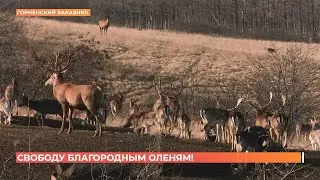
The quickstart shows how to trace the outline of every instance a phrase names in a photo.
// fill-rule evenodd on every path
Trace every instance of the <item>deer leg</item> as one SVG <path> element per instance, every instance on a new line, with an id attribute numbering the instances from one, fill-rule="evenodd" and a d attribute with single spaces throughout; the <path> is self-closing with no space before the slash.
<path id="1" fill-rule="evenodd" d="M 11 119 L 12 115 L 10 114 L 7 118 L 7 122 L 5 123 L 10 125 L 11 123 Z"/>
<path id="2" fill-rule="evenodd" d="M 73 108 L 69 107 L 69 115 L 68 120 L 69 118 L 69 127 L 67 133 L 68 134 L 70 134 L 72 130 L 72 120 Z"/>
<path id="3" fill-rule="evenodd" d="M 113 116 L 115 117 L 115 115 L 116 111 L 115 113 L 116 110 L 112 108 L 111 111 Z"/>
<path id="4" fill-rule="evenodd" d="M 280 138 L 280 134 L 278 129 L 276 130 L 274 130 L 276 136 L 275 139 L 276 137 L 276 142 L 279 142 Z"/>
<path id="5" fill-rule="evenodd" d="M 229 137 L 228 136 L 229 130 L 230 129 L 226 128 L 225 133 L 225 139 L 226 143 L 229 143 Z"/>
<path id="6" fill-rule="evenodd" d="M 41 121 L 41 127 L 43 127 L 44 117 L 45 119 L 45 114 L 41 114 L 41 119 L 42 123 Z"/>
<path id="7" fill-rule="evenodd" d="M 41 126 L 40 120 L 41 116 L 41 114 L 36 114 L 36 117 L 35 118 L 37 122 L 38 126 Z"/>
<path id="8" fill-rule="evenodd" d="M 269 131 L 271 139 L 274 140 L 273 132 L 272 128 L 269 128 Z"/>
<path id="9" fill-rule="evenodd" d="M 93 137 L 96 137 L 98 135 L 100 138 L 102 135 L 102 126 L 101 128 L 102 125 L 100 121 L 99 122 L 99 118 L 98 115 L 94 115 L 96 123 L 96 129 L 95 133 Z"/>
<path id="10" fill-rule="evenodd" d="M 179 138 L 183 138 L 183 133 L 182 135 L 183 132 L 182 127 L 182 123 L 180 121 L 179 125 L 179 129 L 180 133 L 179 134 Z"/>
<path id="11" fill-rule="evenodd" d="M 235 150 L 234 149 L 234 137 L 235 136 L 231 135 L 231 146 L 232 144 L 231 151 Z"/>
<path id="12" fill-rule="evenodd" d="M 220 137 L 219 124 L 216 124 L 216 137 L 215 142 L 220 142 Z"/>
<path id="13" fill-rule="evenodd" d="M 68 105 L 62 104 L 62 108 L 63 112 L 62 122 L 60 130 L 58 133 L 59 134 L 61 134 L 64 130 L 64 125 L 66 120 L 66 116 L 67 106 Z"/>
<path id="14" fill-rule="evenodd" d="M 98 136 L 101 137 L 102 135 L 102 124 L 99 120 L 98 122 L 99 126 L 98 124 L 99 128 L 98 130 L 99 130 Z"/>

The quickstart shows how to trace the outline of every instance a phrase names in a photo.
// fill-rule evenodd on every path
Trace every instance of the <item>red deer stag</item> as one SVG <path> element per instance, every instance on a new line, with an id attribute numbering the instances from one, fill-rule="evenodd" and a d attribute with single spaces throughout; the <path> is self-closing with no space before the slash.
<path id="1" fill-rule="evenodd" d="M 112 15 L 110 15 L 105 19 L 99 20 L 98 22 L 100 30 L 100 31 L 101 36 L 104 32 L 104 35 L 107 35 L 107 32 L 110 25 L 110 18 L 113 17 L 114 13 L 115 15 L 115 10 Z"/>
<path id="2" fill-rule="evenodd" d="M 256 117 L 255 126 L 260 126 L 264 128 L 268 127 L 267 126 L 269 114 L 267 113 L 266 109 L 270 104 L 273 97 L 272 91 L 271 93 L 270 91 L 270 96 L 269 101 L 265 106 L 261 107 L 259 103 L 259 107 L 255 105 L 249 100 L 250 105 L 255 108 L 256 112 Z"/>
<path id="3" fill-rule="evenodd" d="M 82 110 L 83 111 L 87 111 L 88 114 L 92 114 L 94 116 L 96 123 L 96 130 L 94 136 L 95 138 L 98 134 L 99 138 L 102 134 L 101 123 L 105 123 L 106 119 L 102 118 L 98 110 L 101 103 L 100 102 L 103 96 L 101 89 L 96 86 L 92 85 L 79 85 L 68 83 L 63 82 L 62 75 L 67 69 L 70 63 L 71 58 L 75 57 L 75 55 L 71 56 L 68 50 L 67 57 L 67 61 L 66 65 L 61 68 L 58 67 L 58 59 L 64 59 L 60 57 L 59 50 L 53 54 L 55 54 L 55 61 L 54 68 L 49 70 L 54 73 L 50 77 L 45 83 L 45 86 L 49 85 L 53 85 L 53 94 L 54 96 L 62 106 L 63 114 L 63 118 L 61 128 L 58 134 L 62 133 L 64 130 L 64 124 L 66 119 L 67 111 L 69 109 L 69 128 L 67 134 L 71 133 L 71 121 L 74 109 Z"/>

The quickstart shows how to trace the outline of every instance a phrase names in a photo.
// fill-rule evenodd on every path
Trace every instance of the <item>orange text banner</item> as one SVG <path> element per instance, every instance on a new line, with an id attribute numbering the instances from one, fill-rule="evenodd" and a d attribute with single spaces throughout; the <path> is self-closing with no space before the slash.
<path id="1" fill-rule="evenodd" d="M 304 153 L 302 152 L 228 152 L 16 152 L 16 163 L 304 163 Z"/>
<path id="2" fill-rule="evenodd" d="M 16 9 L 16 16 L 20 17 L 29 16 L 91 16 L 91 9 Z"/>

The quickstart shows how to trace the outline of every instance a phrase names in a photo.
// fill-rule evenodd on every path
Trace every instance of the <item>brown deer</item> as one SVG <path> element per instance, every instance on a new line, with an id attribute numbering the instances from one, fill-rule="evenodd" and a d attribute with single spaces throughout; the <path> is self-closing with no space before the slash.
<path id="1" fill-rule="evenodd" d="M 319 145 L 320 147 L 320 129 L 316 130 L 314 130 L 310 132 L 309 137 L 310 142 L 312 146 L 312 150 L 315 151 L 317 150 L 317 145 Z"/>
<path id="2" fill-rule="evenodd" d="M 265 106 L 261 107 L 261 106 L 259 103 L 259 107 L 253 104 L 252 101 L 249 100 L 250 105 L 255 108 L 256 112 L 256 117 L 255 126 L 260 126 L 264 128 L 266 128 L 268 121 L 269 114 L 267 113 L 266 109 L 271 103 L 271 99 L 272 101 L 273 96 L 272 92 L 270 92 L 270 96 L 269 101 Z"/>
<path id="3" fill-rule="evenodd" d="M 45 82 L 45 86 L 49 85 L 53 85 L 53 94 L 57 101 L 61 104 L 63 112 L 63 118 L 61 128 L 58 134 L 62 133 L 64 130 L 64 124 L 66 119 L 67 111 L 69 110 L 68 116 L 69 122 L 69 128 L 67 134 L 71 133 L 71 127 L 72 129 L 71 121 L 74 109 L 81 110 L 93 115 L 96 121 L 96 130 L 94 136 L 95 138 L 98 134 L 99 138 L 102 134 L 101 123 L 105 123 L 106 119 L 102 118 L 98 110 L 101 103 L 103 96 L 101 89 L 96 86 L 92 85 L 79 85 L 68 83 L 63 82 L 62 75 L 67 69 L 70 63 L 70 59 L 76 56 L 76 55 L 71 56 L 68 50 L 67 57 L 67 61 L 66 65 L 61 68 L 58 67 L 58 59 L 64 59 L 60 57 L 59 51 L 55 51 L 55 61 L 54 68 L 49 71 L 53 72 L 49 79 Z"/>
<path id="4" fill-rule="evenodd" d="M 236 150 L 236 142 L 237 142 L 236 138 L 236 134 L 239 132 L 244 130 L 245 126 L 245 120 L 241 112 L 236 111 L 236 108 L 239 106 L 243 99 L 243 97 L 242 97 L 237 100 L 237 103 L 235 107 L 226 110 L 229 112 L 228 115 L 229 116 L 227 120 L 224 125 L 224 130 L 222 130 L 224 134 L 224 138 L 227 143 L 231 143 L 232 145 L 231 151 Z"/>
<path id="5" fill-rule="evenodd" d="M 286 99 L 284 95 L 282 95 L 282 105 L 279 109 L 272 113 L 272 114 L 269 118 L 269 120 L 270 128 L 269 128 L 271 139 L 276 142 L 280 142 L 281 138 L 282 138 L 284 133 L 286 132 L 288 123 L 288 118 L 286 117 L 282 114 L 278 114 L 278 112 L 282 110 L 284 108 L 286 101 Z"/>
<path id="6" fill-rule="evenodd" d="M 179 129 L 180 133 L 179 134 L 179 138 L 188 139 L 192 138 L 191 137 L 190 134 L 191 134 L 189 129 L 190 127 L 191 120 L 187 114 L 183 112 L 182 113 L 182 114 L 178 116 L 177 121 L 177 122 Z"/>
<path id="7" fill-rule="evenodd" d="M 167 100 L 165 95 L 164 94 L 162 90 L 161 83 L 161 79 L 159 78 L 158 86 L 160 86 L 157 89 L 157 85 L 154 79 L 154 82 L 153 80 L 154 88 L 157 92 L 159 96 L 159 99 L 154 103 L 153 108 L 154 113 L 155 111 L 156 116 L 156 120 L 159 125 L 160 130 L 159 128 L 161 134 L 167 134 L 165 131 L 165 126 L 169 117 L 169 111 L 165 111 L 168 110 L 167 104 Z"/>
<path id="8" fill-rule="evenodd" d="M 110 15 L 105 19 L 99 20 L 98 22 L 100 30 L 100 31 L 101 36 L 104 32 L 104 35 L 107 35 L 107 32 L 110 25 L 110 18 L 113 17 L 114 13 L 115 15 L 115 10 L 112 15 Z"/>
<path id="9" fill-rule="evenodd" d="M 318 123 L 317 122 L 316 118 L 315 117 L 312 119 L 310 119 L 310 123 L 308 124 L 297 123 L 296 126 L 296 138 L 300 138 L 302 135 L 306 141 L 308 136 L 312 130 L 318 130 L 320 128 Z"/>
<path id="10" fill-rule="evenodd" d="M 165 95 L 166 99 L 166 104 L 169 108 L 170 111 L 169 116 L 169 120 L 167 123 L 169 122 L 169 125 L 165 125 L 168 127 L 168 133 L 171 134 L 174 128 L 174 124 L 177 122 L 177 118 L 182 116 L 184 113 L 183 114 L 183 109 L 181 108 L 180 103 L 178 100 L 178 97 L 181 93 L 183 89 L 183 84 L 181 80 L 179 80 L 180 84 L 180 87 L 178 91 L 174 93 L 172 90 L 174 88 L 172 88 L 173 86 L 171 82 L 171 92 L 169 93 L 162 93 Z"/>
<path id="11" fill-rule="evenodd" d="M 150 131 L 150 127 L 153 126 L 159 125 L 156 116 L 157 118 L 156 112 L 155 112 L 152 110 L 147 110 L 138 112 L 135 113 L 130 115 L 128 119 L 126 124 L 122 127 L 128 128 L 132 126 L 133 127 L 133 131 L 136 135 L 137 134 L 140 132 L 142 132 L 142 134 L 148 134 Z M 161 133 L 161 131 L 158 132 Z"/>
<path id="12" fill-rule="evenodd" d="M 201 119 L 192 119 L 189 124 L 189 127 L 187 128 L 188 132 L 189 139 L 190 138 L 192 137 L 192 133 L 197 132 L 203 132 L 204 134 L 204 126 L 206 125 L 204 121 Z M 206 136 L 204 136 L 204 139 L 206 139 Z"/>
<path id="13" fill-rule="evenodd" d="M 124 99 L 122 94 L 117 94 L 113 95 L 110 99 L 110 107 L 112 115 L 115 117 L 117 112 L 121 111 L 123 102 Z"/>
<path id="14" fill-rule="evenodd" d="M 6 100 L 4 97 L 0 99 L 0 125 L 2 122 L 2 118 L 6 118 L 4 120 L 4 124 L 9 124 L 11 121 L 12 116 L 11 115 L 10 110 L 11 110 L 9 106 L 9 101 L 6 101 Z"/>
<path id="15" fill-rule="evenodd" d="M 13 113 L 13 111 L 12 113 L 14 107 L 16 107 L 16 115 L 18 115 L 18 108 L 17 104 L 19 103 L 17 103 L 18 97 L 18 86 L 17 81 L 13 78 L 12 77 L 11 83 L 12 84 L 10 84 L 6 87 L 4 95 L 5 95 L 5 100 L 9 102 L 9 106 L 10 108 L 9 110 L 12 117 Z M 10 122 L 9 123 L 10 125 Z"/>

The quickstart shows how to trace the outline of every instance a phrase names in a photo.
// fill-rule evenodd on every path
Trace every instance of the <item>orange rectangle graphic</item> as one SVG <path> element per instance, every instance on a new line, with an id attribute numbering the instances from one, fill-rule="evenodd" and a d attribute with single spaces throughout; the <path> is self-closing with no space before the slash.
<path id="1" fill-rule="evenodd" d="M 16 9 L 16 15 L 17 17 L 36 16 L 91 16 L 91 9 Z"/>
<path id="2" fill-rule="evenodd" d="M 232 152 L 16 152 L 16 163 L 304 163 L 304 152 Z"/>

